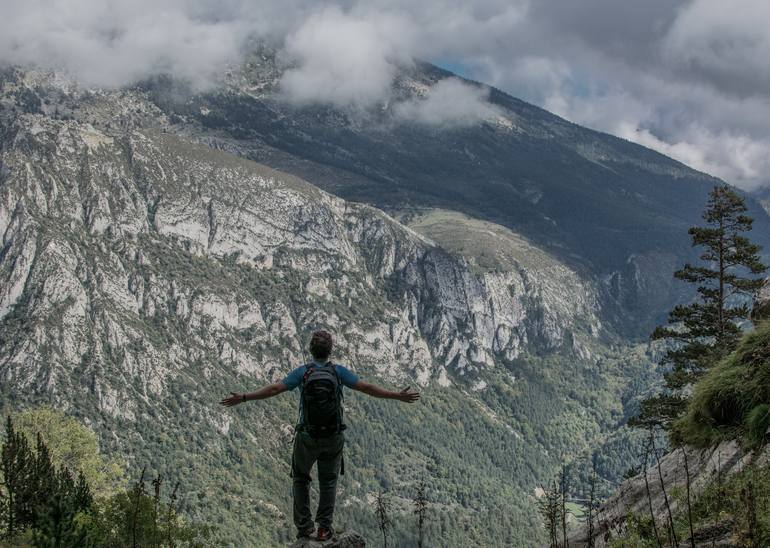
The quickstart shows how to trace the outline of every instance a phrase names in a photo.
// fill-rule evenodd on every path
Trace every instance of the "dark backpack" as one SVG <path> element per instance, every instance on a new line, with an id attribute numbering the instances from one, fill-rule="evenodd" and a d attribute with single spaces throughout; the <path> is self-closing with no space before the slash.
<path id="1" fill-rule="evenodd" d="M 340 432 L 345 429 L 343 422 L 342 393 L 342 386 L 334 364 L 330 362 L 318 368 L 307 363 L 302 383 L 302 391 L 305 429 L 312 437 L 327 437 Z"/>

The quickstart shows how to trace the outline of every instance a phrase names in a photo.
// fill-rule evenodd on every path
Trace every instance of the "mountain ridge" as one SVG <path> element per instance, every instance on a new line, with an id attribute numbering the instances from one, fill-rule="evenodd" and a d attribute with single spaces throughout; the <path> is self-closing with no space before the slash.
<path id="1" fill-rule="evenodd" d="M 719 181 L 645 147 L 576 125 L 494 89 L 490 93 L 490 102 L 499 109 L 493 120 L 458 128 L 436 128 L 394 120 L 394 106 L 364 114 L 351 114 L 327 106 L 293 107 L 277 95 L 282 69 L 270 51 L 254 54 L 240 72 L 233 69 L 225 87 L 208 93 L 185 92 L 182 84 L 168 79 L 151 80 L 139 88 L 188 133 L 209 143 L 297 175 L 348 200 L 369 203 L 397 215 L 414 208 L 449 209 L 511 228 L 588 275 L 605 280 L 602 299 L 616 327 L 632 337 L 645 338 L 675 302 L 690 295 L 667 274 L 681 261 L 695 258 L 686 234 L 688 227 L 698 223 L 708 189 Z M 421 100 L 430 87 L 450 74 L 432 65 L 418 64 L 395 78 L 392 103 Z M 747 199 L 756 221 L 756 236 L 767 249 L 770 220 L 752 198 Z"/>

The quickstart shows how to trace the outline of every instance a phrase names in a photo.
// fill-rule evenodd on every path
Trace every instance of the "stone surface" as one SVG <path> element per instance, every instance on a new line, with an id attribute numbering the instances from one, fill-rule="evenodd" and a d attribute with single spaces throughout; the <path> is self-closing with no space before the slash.
<path id="1" fill-rule="evenodd" d="M 753 461 L 758 464 L 766 463 L 770 458 L 770 446 L 766 446 L 759 454 L 748 453 L 741 449 L 738 441 L 726 441 L 711 449 L 679 448 L 662 457 L 660 463 L 660 475 L 656 465 L 652 463 L 647 473 L 647 486 L 645 482 L 645 475 L 641 473 L 623 482 L 617 491 L 599 509 L 595 526 L 595 544 L 597 548 L 609 545 L 609 540 L 624 531 L 626 519 L 629 514 L 649 516 L 650 499 L 657 523 L 666 523 L 668 517 L 664 495 L 660 482 L 661 475 L 671 509 L 675 514 L 679 510 L 677 500 L 670 494 L 676 490 L 686 491 L 685 453 L 690 472 L 691 482 L 691 493 L 694 498 L 719 475 L 726 477 L 739 472 Z M 588 526 L 584 527 L 571 537 L 570 546 L 587 546 Z M 710 536 L 705 545 L 728 545 Z M 700 531 L 701 535 L 721 534 L 719 529 L 715 531 Z M 648 485 L 650 494 L 649 500 L 647 494 Z"/>
<path id="2" fill-rule="evenodd" d="M 310 539 L 300 539 L 291 544 L 291 548 L 365 548 L 366 544 L 366 540 L 359 534 L 354 531 L 348 531 L 334 536 L 330 541 L 321 542 Z"/>

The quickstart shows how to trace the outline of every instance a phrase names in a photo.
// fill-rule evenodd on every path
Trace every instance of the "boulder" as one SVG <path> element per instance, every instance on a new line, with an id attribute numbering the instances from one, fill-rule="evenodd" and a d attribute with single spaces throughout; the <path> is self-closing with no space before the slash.
<path id="1" fill-rule="evenodd" d="M 336 535 L 332 539 L 324 542 L 320 542 L 313 539 L 299 539 L 292 544 L 290 548 L 363 548 L 367 545 L 365 539 L 359 534 L 354 531 L 350 531 Z"/>

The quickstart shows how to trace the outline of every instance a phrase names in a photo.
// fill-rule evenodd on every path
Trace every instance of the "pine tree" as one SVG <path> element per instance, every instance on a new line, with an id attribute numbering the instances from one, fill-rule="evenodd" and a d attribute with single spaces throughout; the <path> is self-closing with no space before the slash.
<path id="1" fill-rule="evenodd" d="M 696 266 L 688 263 L 674 274 L 677 279 L 697 285 L 698 300 L 690 304 L 677 306 L 669 313 L 668 326 L 657 327 L 650 337 L 654 340 L 668 340 L 672 346 L 664 355 L 661 363 L 671 369 L 665 376 L 666 392 L 643 401 L 640 414 L 629 423 L 646 428 L 658 426 L 666 427 L 683 412 L 687 402 L 686 390 L 713 364 L 734 349 L 740 336 L 739 321 L 748 318 L 750 311 L 747 297 L 761 287 L 764 279 L 753 277 L 763 273 L 767 267 L 759 260 L 760 247 L 741 234 L 751 230 L 753 220 L 744 214 L 747 210 L 744 199 L 727 185 L 717 185 L 712 189 L 703 217 L 707 226 L 689 228 L 692 245 L 704 249 L 698 258 L 704 263 Z"/>
<path id="2" fill-rule="evenodd" d="M 560 514 L 562 534 L 562 543 L 565 548 L 568 546 L 567 535 L 567 522 L 570 512 L 567 506 L 569 486 L 569 469 L 563 465 L 559 477 L 560 499 Z"/>
<path id="3" fill-rule="evenodd" d="M 376 507 L 375 512 L 377 519 L 379 528 L 382 534 L 384 548 L 387 548 L 388 544 L 388 535 L 392 526 L 392 525 L 389 515 L 390 505 L 381 489 L 377 495 L 375 502 Z"/>
<path id="4" fill-rule="evenodd" d="M 84 546 L 86 542 L 86 532 L 79 527 L 76 518 L 79 513 L 90 511 L 93 499 L 83 474 L 79 474 L 77 482 L 65 467 L 61 467 L 55 474 L 52 484 L 52 490 L 46 498 L 42 500 L 36 525 L 33 531 L 34 546 L 56 548 L 70 546 Z"/>
<path id="5" fill-rule="evenodd" d="M 41 435 L 38 433 L 36 437 L 36 448 L 33 463 L 33 470 L 28 487 L 29 499 L 34 501 L 31 518 L 31 526 L 36 528 L 38 521 L 39 513 L 47 500 L 59 491 L 58 479 L 56 470 L 51 461 L 50 452 Z"/>
<path id="6" fill-rule="evenodd" d="M 25 436 L 16 430 L 9 416 L 6 423 L 5 441 L 2 447 L 0 462 L 0 468 L 2 472 L 5 506 L 4 510 L 5 520 L 5 537 L 10 538 L 31 525 L 32 508 L 33 502 L 30 498 L 30 485 L 32 477 L 34 462 L 34 458 Z"/>
<path id="7" fill-rule="evenodd" d="M 542 518 L 549 537 L 549 548 L 558 548 L 558 536 L 560 509 L 560 500 L 561 496 L 560 491 L 555 484 L 551 487 L 541 487 L 542 495 L 537 500 L 537 508 Z"/>
<path id="8" fill-rule="evenodd" d="M 73 496 L 72 494 L 73 503 L 77 511 L 86 511 L 93 507 L 94 498 L 89 485 L 88 484 L 84 474 L 81 471 L 78 475 L 78 480 L 75 486 Z"/>
<path id="9" fill-rule="evenodd" d="M 587 513 L 588 527 L 588 548 L 593 548 L 595 545 L 595 513 L 597 509 L 596 491 L 597 471 L 597 455 L 594 453 L 591 458 L 592 460 L 592 467 L 589 486 L 590 485 Z"/>
<path id="10" fill-rule="evenodd" d="M 78 527 L 75 518 L 78 513 L 92 510 L 93 498 L 83 473 L 79 474 L 77 483 L 64 465 L 57 469 L 52 463 L 49 449 L 38 432 L 34 451 L 30 448 L 25 434 L 15 429 L 10 416 L 6 424 L 6 438 L 2 447 L 3 513 L 5 524 L 5 536 L 10 539 L 27 528 L 31 529 L 35 546 L 83 546 L 84 536 Z"/>
<path id="11" fill-rule="evenodd" d="M 414 512 L 417 516 L 418 520 L 418 548 L 423 548 L 424 532 L 424 527 L 427 515 L 428 502 L 426 496 L 426 484 L 424 480 L 419 482 L 414 500 Z"/>

